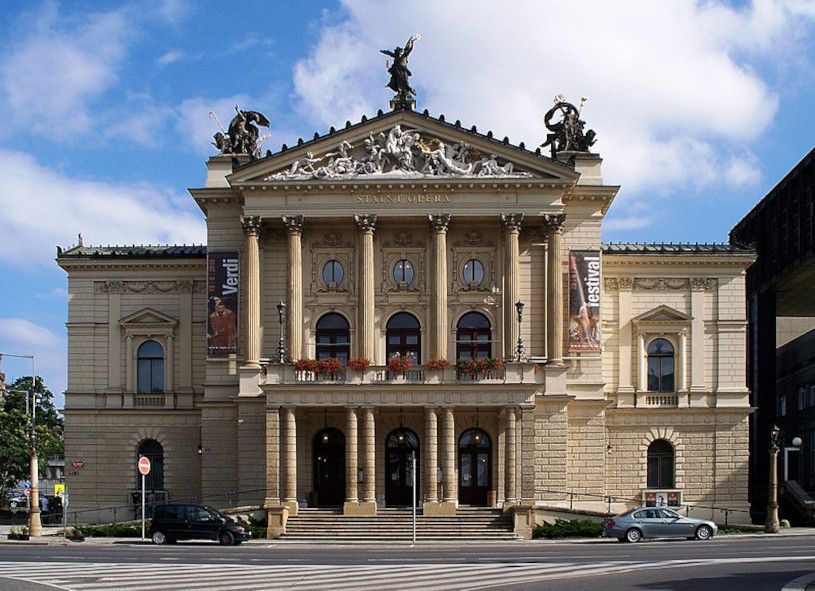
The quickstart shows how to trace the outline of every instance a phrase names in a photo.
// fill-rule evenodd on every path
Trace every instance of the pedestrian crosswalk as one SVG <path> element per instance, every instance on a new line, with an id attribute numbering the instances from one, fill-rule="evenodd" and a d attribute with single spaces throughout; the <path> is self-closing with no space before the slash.
<path id="1" fill-rule="evenodd" d="M 217 591 L 333 590 L 380 591 L 389 589 L 454 591 L 464 589 L 488 589 L 507 583 L 532 583 L 572 576 L 583 576 L 625 572 L 643 563 L 614 561 L 593 563 L 536 562 L 532 563 L 426 564 L 328 565 L 324 566 L 296 565 L 194 564 L 170 564 L 102 563 L 82 564 L 54 562 L 42 563 L 0 562 L 0 577 L 47 584 L 53 588 L 71 591 L 194 591 L 198 590 Z"/>

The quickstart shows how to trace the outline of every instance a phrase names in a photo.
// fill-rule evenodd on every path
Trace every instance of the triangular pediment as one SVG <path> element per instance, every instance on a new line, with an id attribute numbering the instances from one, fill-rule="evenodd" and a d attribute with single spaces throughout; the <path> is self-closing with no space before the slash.
<path id="1" fill-rule="evenodd" d="M 446 123 L 442 117 L 437 119 L 414 111 L 394 111 L 359 123 L 314 139 L 280 151 L 241 167 L 228 177 L 232 186 L 316 181 L 322 183 L 329 181 L 414 181 L 448 179 L 510 180 L 541 180 L 556 184 L 572 184 L 579 177 L 572 168 L 540 154 L 509 143 L 508 139 L 495 140 L 490 132 L 486 135 L 459 125 Z"/>
<path id="2" fill-rule="evenodd" d="M 637 323 L 660 322 L 658 323 L 673 322 L 683 323 L 690 322 L 691 318 L 690 316 L 672 308 L 666 305 L 661 305 L 634 318 L 632 322 Z"/>
<path id="3" fill-rule="evenodd" d="M 173 327 L 177 325 L 178 321 L 160 312 L 148 307 L 140 310 L 121 319 L 119 324 L 125 327 Z"/>

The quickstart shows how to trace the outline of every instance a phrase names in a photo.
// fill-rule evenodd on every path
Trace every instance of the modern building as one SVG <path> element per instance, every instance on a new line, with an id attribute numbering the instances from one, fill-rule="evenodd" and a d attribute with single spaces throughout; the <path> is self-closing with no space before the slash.
<path id="1" fill-rule="evenodd" d="M 619 187 L 603 184 L 600 156 L 562 143 L 551 157 L 397 102 L 392 110 L 259 157 L 226 152 L 208 159 L 206 183 L 189 191 L 207 219 L 207 246 L 74 247 L 57 253 L 69 282 L 69 357 L 65 436 L 67 460 L 83 462 L 66 476 L 74 509 L 97 509 L 129 503 L 138 485 L 137 456 L 148 455 L 154 465 L 146 486 L 170 498 L 199 498 L 221 505 L 260 505 L 268 509 L 270 535 L 282 534 L 287 518 L 305 505 L 342 507 L 346 515 L 373 515 L 382 508 L 409 505 L 414 494 L 412 460 L 416 460 L 416 494 L 424 515 L 451 515 L 462 505 L 493 506 L 516 512 L 517 533 L 527 536 L 538 506 L 617 509 L 646 502 L 690 505 L 693 511 L 747 521 L 748 418 L 752 410 L 745 381 L 746 332 L 745 273 L 754 252 L 734 244 L 602 244 L 600 229 Z M 239 112 L 237 125 L 252 119 L 252 112 Z"/>

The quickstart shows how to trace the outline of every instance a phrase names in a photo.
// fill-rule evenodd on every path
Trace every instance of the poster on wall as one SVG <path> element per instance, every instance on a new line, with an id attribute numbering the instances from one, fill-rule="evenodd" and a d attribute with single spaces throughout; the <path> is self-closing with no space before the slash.
<path id="1" fill-rule="evenodd" d="M 208 281 L 208 301 L 207 348 L 209 356 L 222 356 L 237 353 L 238 324 L 239 282 L 239 253 L 231 253 L 209 253 L 207 261 Z"/>
<path id="2" fill-rule="evenodd" d="M 568 349 L 570 353 L 600 352 L 600 294 L 601 290 L 600 277 L 600 252 L 596 250 L 586 250 L 582 251 L 570 251 L 569 258 L 569 318 Z"/>

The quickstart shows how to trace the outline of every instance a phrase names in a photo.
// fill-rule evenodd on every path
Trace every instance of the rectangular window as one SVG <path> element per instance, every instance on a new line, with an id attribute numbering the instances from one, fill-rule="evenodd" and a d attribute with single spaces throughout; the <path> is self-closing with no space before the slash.
<path id="1" fill-rule="evenodd" d="M 778 404 L 777 408 L 778 416 L 782 417 L 786 416 L 786 394 L 780 393 L 778 397 Z"/>
<path id="2" fill-rule="evenodd" d="M 806 388 L 801 387 L 798 392 L 797 409 L 800 411 L 805 408 Z"/>

